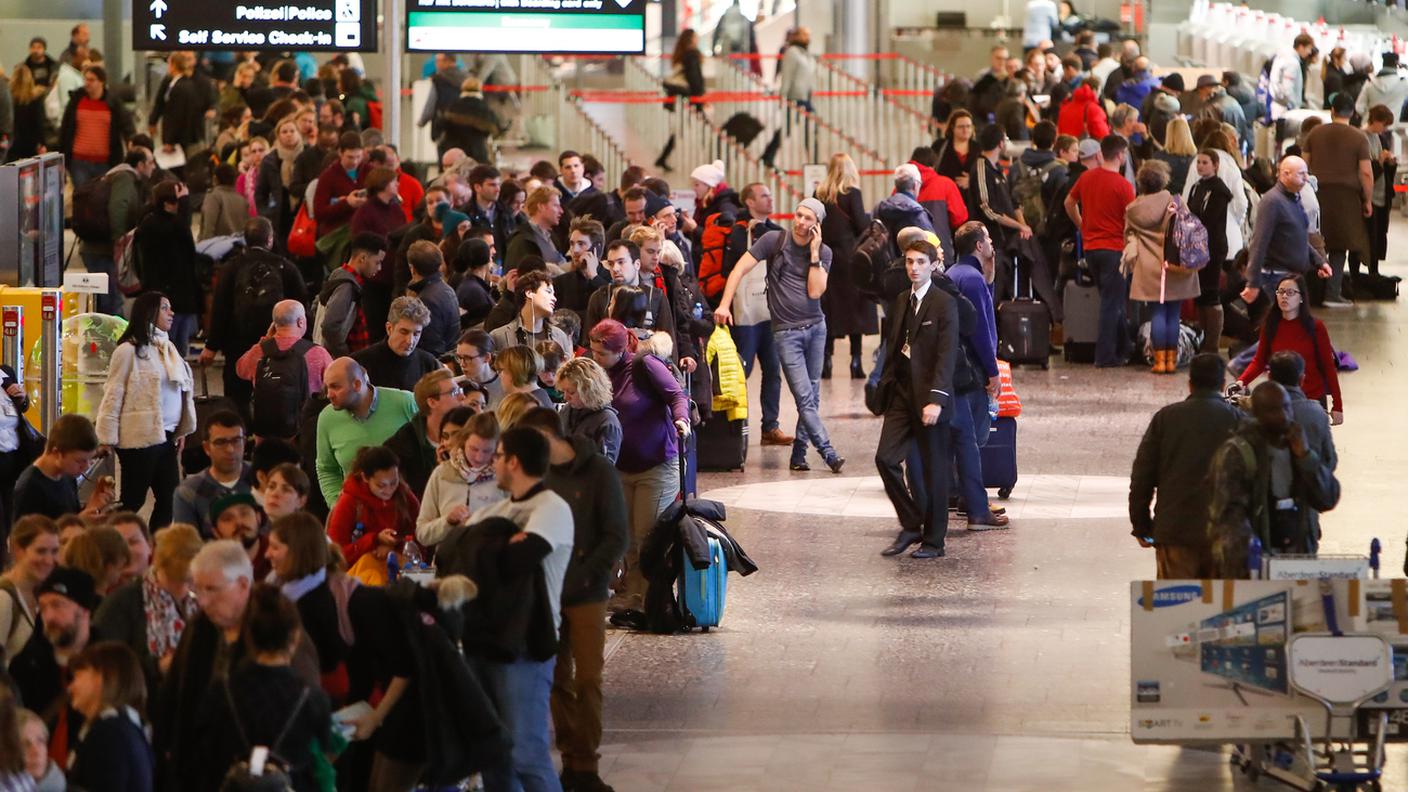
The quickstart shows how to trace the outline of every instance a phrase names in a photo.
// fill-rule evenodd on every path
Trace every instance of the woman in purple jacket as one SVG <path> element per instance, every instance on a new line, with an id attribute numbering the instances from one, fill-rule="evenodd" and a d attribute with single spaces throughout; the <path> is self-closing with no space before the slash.
<path id="1" fill-rule="evenodd" d="M 644 624 L 643 608 L 646 583 L 637 565 L 639 549 L 661 512 L 675 500 L 680 488 L 679 456 L 690 431 L 688 398 L 664 362 L 650 353 L 632 354 L 630 331 L 618 321 L 607 319 L 594 326 L 589 335 L 591 356 L 607 373 L 612 383 L 613 403 L 622 425 L 631 427 L 624 436 L 616 463 L 623 485 L 632 539 L 625 557 L 626 580 L 612 605 L 616 620 L 627 625 Z"/>

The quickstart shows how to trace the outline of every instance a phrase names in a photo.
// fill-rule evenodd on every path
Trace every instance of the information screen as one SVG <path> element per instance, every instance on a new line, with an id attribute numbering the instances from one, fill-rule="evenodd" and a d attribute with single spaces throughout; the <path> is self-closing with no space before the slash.
<path id="1" fill-rule="evenodd" d="M 406 41 L 410 51 L 437 52 L 495 52 L 561 54 L 643 54 L 645 45 L 645 0 L 407 0 Z"/>
<path id="2" fill-rule="evenodd" d="M 259 4 L 258 0 L 227 2 L 223 0 L 134 0 L 132 13 L 133 49 L 137 51 L 163 50 L 312 51 L 341 51 L 374 52 L 377 48 L 377 0 L 295 0 L 286 6 L 271 2 Z"/>

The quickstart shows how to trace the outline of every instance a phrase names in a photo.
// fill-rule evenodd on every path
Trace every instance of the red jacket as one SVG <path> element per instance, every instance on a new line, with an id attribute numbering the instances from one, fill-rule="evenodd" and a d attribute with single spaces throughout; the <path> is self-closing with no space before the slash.
<path id="1" fill-rule="evenodd" d="M 424 198 L 425 191 L 420 182 L 408 174 L 398 170 L 398 193 L 406 223 L 414 221 L 414 209 L 420 205 Z"/>
<path id="2" fill-rule="evenodd" d="M 921 188 L 916 200 L 921 203 L 940 199 L 946 202 L 950 230 L 955 232 L 969 217 L 964 197 L 953 180 L 918 162 L 909 161 L 918 168 L 921 178 Z"/>
<path id="3" fill-rule="evenodd" d="M 347 173 L 341 166 L 335 155 L 328 167 L 323 170 L 318 179 L 313 208 L 319 237 L 346 225 L 356 210 L 344 199 L 347 195 L 365 185 L 366 177 L 370 169 L 365 163 L 357 169 L 355 180 L 349 178 Z"/>
<path id="4" fill-rule="evenodd" d="M 1302 357 L 1305 367 L 1301 388 L 1307 398 L 1314 400 L 1328 397 L 1331 410 L 1341 413 L 1344 409 L 1338 376 L 1334 349 L 1325 325 L 1318 319 L 1314 319 L 1314 338 L 1309 335 L 1299 320 L 1279 322 L 1275 339 L 1267 339 L 1264 326 L 1256 356 L 1237 380 L 1246 386 L 1267 369 L 1270 357 L 1279 351 L 1294 351 Z M 1270 310 L 1279 310 L 1274 305 Z"/>
<path id="5" fill-rule="evenodd" d="M 1079 139 L 1088 137 L 1097 140 L 1103 139 L 1110 131 L 1105 112 L 1092 89 L 1085 85 L 1081 85 L 1073 92 L 1068 100 L 1061 105 L 1057 124 L 1059 133 L 1073 136 Z"/>
<path id="6" fill-rule="evenodd" d="M 387 502 L 375 497 L 359 474 L 348 475 L 341 493 L 329 517 L 327 531 L 329 538 L 340 546 L 349 569 L 363 555 L 376 547 L 377 537 L 384 529 L 392 529 L 398 537 L 397 551 L 401 542 L 414 536 L 416 518 L 419 512 L 419 500 L 403 481 L 396 495 Z"/>

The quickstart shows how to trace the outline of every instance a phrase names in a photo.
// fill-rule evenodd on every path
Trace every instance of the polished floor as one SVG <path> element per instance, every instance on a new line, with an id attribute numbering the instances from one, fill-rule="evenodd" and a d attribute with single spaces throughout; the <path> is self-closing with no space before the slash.
<path id="1" fill-rule="evenodd" d="M 1011 530 L 976 534 L 953 523 L 947 558 L 928 562 L 880 557 L 896 526 L 871 462 L 880 423 L 862 409 L 860 380 L 825 381 L 822 412 L 836 447 L 850 460 L 843 475 L 787 472 L 787 450 L 756 446 L 756 427 L 745 473 L 703 475 L 699 489 L 729 505 L 729 527 L 762 569 L 750 578 L 731 577 L 725 622 L 709 634 L 658 636 L 613 632 L 608 651 L 603 776 L 619 790 L 1167 790 L 1271 789 L 1240 778 L 1217 751 L 1135 746 L 1129 741 L 1128 581 L 1153 576 L 1153 556 L 1130 538 L 1126 504 L 1128 473 L 1137 444 L 1152 411 L 1186 394 L 1185 376 L 1154 377 L 1137 368 L 1101 371 L 1055 362 L 1049 371 L 1019 368 L 1014 379 L 1026 410 L 1019 422 L 1020 482 L 1006 505 L 1014 521 Z M 1403 369 L 1407 299 L 1323 313 L 1337 348 L 1351 352 L 1363 368 L 1342 378 L 1348 421 L 1335 430 L 1344 495 L 1341 506 L 1324 518 L 1324 552 L 1364 553 L 1376 535 L 1387 547 L 1385 573 L 1396 574 L 1405 531 L 1395 499 L 1408 475 L 1408 373 Z M 1408 752 L 1393 750 L 1386 789 L 1408 789 Z M 1392 232 L 1398 243 L 1408 238 L 1406 223 Z M 793 414 L 784 388 L 784 426 Z"/>

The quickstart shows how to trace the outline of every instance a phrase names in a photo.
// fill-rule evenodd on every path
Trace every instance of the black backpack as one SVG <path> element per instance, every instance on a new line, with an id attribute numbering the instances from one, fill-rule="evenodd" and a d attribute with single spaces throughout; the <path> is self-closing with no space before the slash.
<path id="1" fill-rule="evenodd" d="M 112 187 L 111 180 L 106 176 L 99 179 L 93 179 L 74 189 L 72 195 L 72 209 L 71 228 L 79 239 L 87 242 L 106 243 L 112 241 L 112 226 L 110 221 L 109 208 Z"/>
<path id="2" fill-rule="evenodd" d="M 898 254 L 894 241 L 885 225 L 877 219 L 873 219 L 857 240 L 853 255 L 851 271 L 855 286 L 863 292 L 874 293 L 880 286 L 880 281 L 885 271 Z"/>
<path id="3" fill-rule="evenodd" d="M 250 336 L 259 336 L 264 334 L 271 319 L 274 305 L 285 298 L 282 270 L 278 261 L 268 254 L 255 251 L 248 254 L 253 259 L 244 263 L 235 274 L 234 291 L 234 320 L 244 334 Z"/>
<path id="4" fill-rule="evenodd" d="M 222 781 L 220 792 L 282 792 L 293 789 L 288 767 L 289 766 L 279 748 L 311 694 L 311 688 L 305 686 L 296 700 L 287 721 L 271 746 L 265 746 L 268 750 L 267 761 L 259 774 L 255 775 L 248 759 L 242 758 L 231 765 Z M 238 712 L 227 678 L 222 682 L 223 692 L 244 751 L 251 751 L 254 747 L 250 743 Z"/>
<path id="5" fill-rule="evenodd" d="M 277 343 L 273 338 L 265 338 L 260 341 L 262 356 L 257 366 L 251 403 L 252 434 L 262 437 L 292 438 L 298 436 L 303 405 L 309 396 L 308 374 L 305 357 L 315 345 L 306 339 L 300 339 L 286 350 L 279 350 Z"/>

